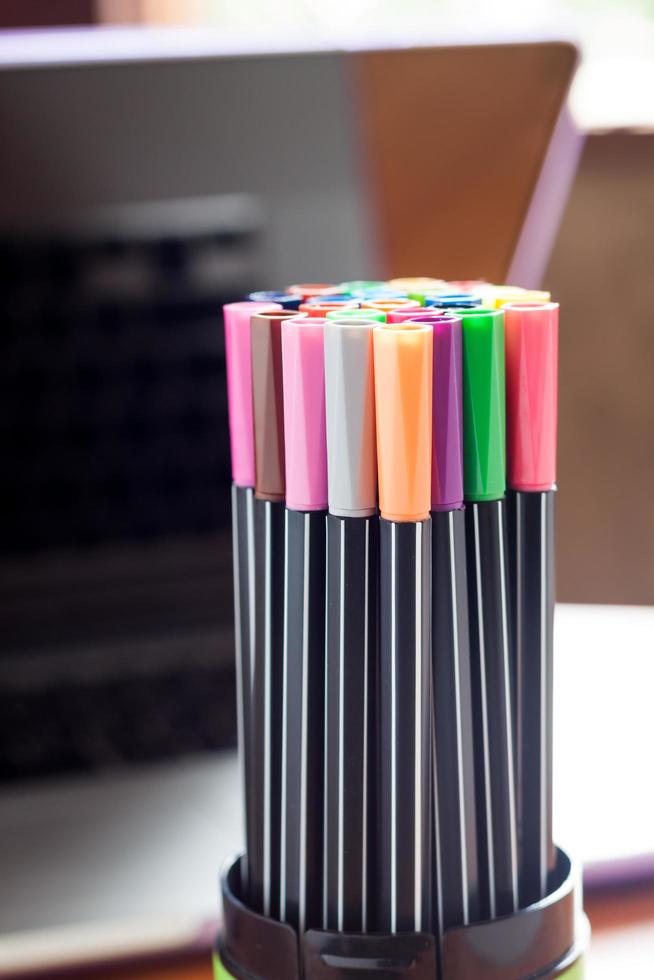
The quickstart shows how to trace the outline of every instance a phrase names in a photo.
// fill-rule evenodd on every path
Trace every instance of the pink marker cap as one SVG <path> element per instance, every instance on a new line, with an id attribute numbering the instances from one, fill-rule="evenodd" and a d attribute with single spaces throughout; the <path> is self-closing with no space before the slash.
<path id="1" fill-rule="evenodd" d="M 252 385 L 250 317 L 255 313 L 282 309 L 279 303 L 244 301 L 223 305 L 225 338 L 225 349 L 232 477 L 235 484 L 240 487 L 255 487 L 255 462 Z"/>
<path id="2" fill-rule="evenodd" d="M 286 504 L 289 509 L 300 511 L 313 511 L 326 509 L 328 500 L 324 357 L 324 318 L 288 318 L 282 324 L 282 356 L 286 469 Z"/>
<path id="3" fill-rule="evenodd" d="M 558 377 L 558 334 L 559 304 L 550 302 L 544 303 L 515 302 L 504 306 L 506 377 L 507 449 L 507 475 L 509 487 L 523 491 L 548 491 L 556 484 L 557 412 Z"/>

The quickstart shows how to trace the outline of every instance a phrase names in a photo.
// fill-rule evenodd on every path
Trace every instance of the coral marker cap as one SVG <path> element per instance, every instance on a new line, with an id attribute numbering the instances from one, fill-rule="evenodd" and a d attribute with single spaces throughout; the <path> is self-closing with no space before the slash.
<path id="1" fill-rule="evenodd" d="M 288 294 L 299 295 L 305 301 L 310 298 L 327 295 L 331 295 L 340 291 L 340 286 L 326 283 L 301 283 L 289 286 L 287 290 Z"/>
<path id="2" fill-rule="evenodd" d="M 468 280 L 451 280 L 448 285 L 461 292 L 467 292 L 477 294 L 481 291 L 485 291 L 490 287 L 494 288 L 493 284 L 485 280 L 477 279 L 470 279 Z"/>
<path id="3" fill-rule="evenodd" d="M 463 481 L 463 390 L 462 367 L 462 323 L 461 316 L 446 314 L 432 320 L 433 338 L 433 428 L 432 451 L 431 506 L 432 511 L 454 510 L 462 507 L 464 498 Z"/>
<path id="4" fill-rule="evenodd" d="M 311 317 L 324 318 L 328 312 L 335 311 L 341 311 L 344 309 L 356 309 L 360 306 L 357 300 L 349 299 L 350 300 L 328 301 L 321 301 L 317 300 L 309 301 L 300 305 L 299 310 L 306 313 Z"/>
<path id="5" fill-rule="evenodd" d="M 285 494 L 285 446 L 283 416 L 283 390 L 281 328 L 285 319 L 299 317 L 294 311 L 280 310 L 275 312 L 264 312 L 253 315 L 250 320 L 252 360 L 252 386 L 256 467 L 255 494 L 258 498 L 273 501 L 283 501 Z"/>
<path id="6" fill-rule="evenodd" d="M 376 455 L 373 338 L 374 321 L 361 316 L 336 320 L 326 320 L 324 338 L 328 476 L 328 496 L 330 513 L 340 516 L 368 516 L 376 513 L 377 497 L 377 462 Z"/>
<path id="7" fill-rule="evenodd" d="M 244 301 L 224 305 L 225 349 L 232 477 L 235 484 L 240 487 L 255 487 L 255 456 L 252 399 L 252 377 L 250 319 L 253 313 L 281 309 L 277 303 Z"/>
<path id="8" fill-rule="evenodd" d="M 377 443 L 380 511 L 384 519 L 399 522 L 415 522 L 425 520 L 430 512 L 432 417 L 433 332 L 431 323 L 382 324 L 373 331 L 374 370 L 375 376 Z"/>
<path id="9" fill-rule="evenodd" d="M 499 500 L 504 496 L 506 487 L 504 327 L 503 310 L 473 309 L 459 311 L 462 323 L 464 418 L 464 482 L 465 498 L 472 501 Z"/>
<path id="10" fill-rule="evenodd" d="M 324 319 L 296 317 L 285 321 L 282 326 L 282 344 L 284 395 L 284 420 L 286 447 L 286 502 L 289 509 L 300 511 L 313 511 L 327 509 L 327 467 L 324 358 Z"/>
<path id="11" fill-rule="evenodd" d="M 506 371 L 508 484 L 515 489 L 525 491 L 544 491 L 552 489 L 556 481 L 557 406 L 558 374 L 558 334 L 559 304 L 550 302 L 536 304 L 519 302 L 504 306 L 506 359 Z"/>

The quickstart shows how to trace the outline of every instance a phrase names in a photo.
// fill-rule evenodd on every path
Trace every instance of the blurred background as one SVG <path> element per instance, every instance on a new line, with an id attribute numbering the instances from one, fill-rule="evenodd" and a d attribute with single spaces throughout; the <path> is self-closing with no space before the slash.
<path id="1" fill-rule="evenodd" d="M 602 866 L 595 883 L 647 881 L 654 871 L 653 796 L 640 777 L 652 729 L 645 700 L 654 671 L 654 526 L 650 494 L 654 481 L 654 337 L 650 300 L 654 237 L 654 7 L 650 0 L 500 0 L 491 6 L 480 0 L 117 0 L 5 2 L 0 5 L 0 273 L 3 313 L 0 376 L 3 506 L 0 534 L 0 847 L 9 887 L 0 899 L 0 948 L 15 971 L 79 965 L 112 945 L 132 957 L 207 944 L 217 868 L 240 834 L 235 732 L 228 442 L 221 305 L 255 290 L 304 281 L 419 275 L 483 278 L 549 289 L 562 307 L 557 562 L 561 670 L 562 758 L 574 749 L 559 794 L 573 801 L 561 818 L 562 832 L 586 843 L 589 868 Z M 653 893 L 640 890 L 630 940 L 654 914 Z M 586 820 L 609 796 L 608 812 L 589 845 Z M 616 920 L 599 898 L 594 912 L 609 936 Z M 623 808 L 639 814 L 640 824 L 618 827 Z M 620 963 L 605 945 L 606 977 Z"/>

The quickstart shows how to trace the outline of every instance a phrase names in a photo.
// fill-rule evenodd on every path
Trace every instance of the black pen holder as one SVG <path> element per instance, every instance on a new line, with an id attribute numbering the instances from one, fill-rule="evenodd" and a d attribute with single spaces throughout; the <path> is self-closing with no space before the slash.
<path id="1" fill-rule="evenodd" d="M 446 931 L 439 946 L 434 936 L 426 933 L 375 934 L 348 934 L 316 930 L 308 930 L 300 943 L 294 928 L 253 912 L 240 900 L 240 857 L 232 863 L 222 877 L 223 922 L 214 957 L 214 980 L 383 980 L 521 980 L 547 978 L 583 979 L 583 955 L 588 939 L 588 924 L 582 912 L 576 874 L 567 855 L 559 848 L 556 866 L 550 877 L 551 891 L 544 899 L 511 915 Z"/>

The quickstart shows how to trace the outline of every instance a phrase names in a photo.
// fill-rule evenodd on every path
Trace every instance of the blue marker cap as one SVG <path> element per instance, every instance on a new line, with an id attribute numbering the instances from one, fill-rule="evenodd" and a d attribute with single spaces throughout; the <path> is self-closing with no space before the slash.
<path id="1" fill-rule="evenodd" d="M 443 294 L 432 298 L 430 305 L 436 308 L 447 309 L 469 309 L 482 305 L 482 299 L 467 293 L 454 293 L 450 294 Z"/>
<path id="2" fill-rule="evenodd" d="M 353 297 L 362 301 L 401 299 L 408 299 L 408 293 L 399 290 L 388 288 L 382 289 L 374 289 L 355 291 Z"/>
<path id="3" fill-rule="evenodd" d="M 302 302 L 302 297 L 278 291 L 258 291 L 248 294 L 247 300 L 257 302 L 278 303 L 283 309 L 292 310 L 299 310 L 299 307 Z"/>
<path id="4" fill-rule="evenodd" d="M 354 298 L 352 294 L 347 293 L 338 294 L 321 296 L 311 297 L 306 300 L 306 304 L 339 302 L 343 302 L 352 301 Z"/>

